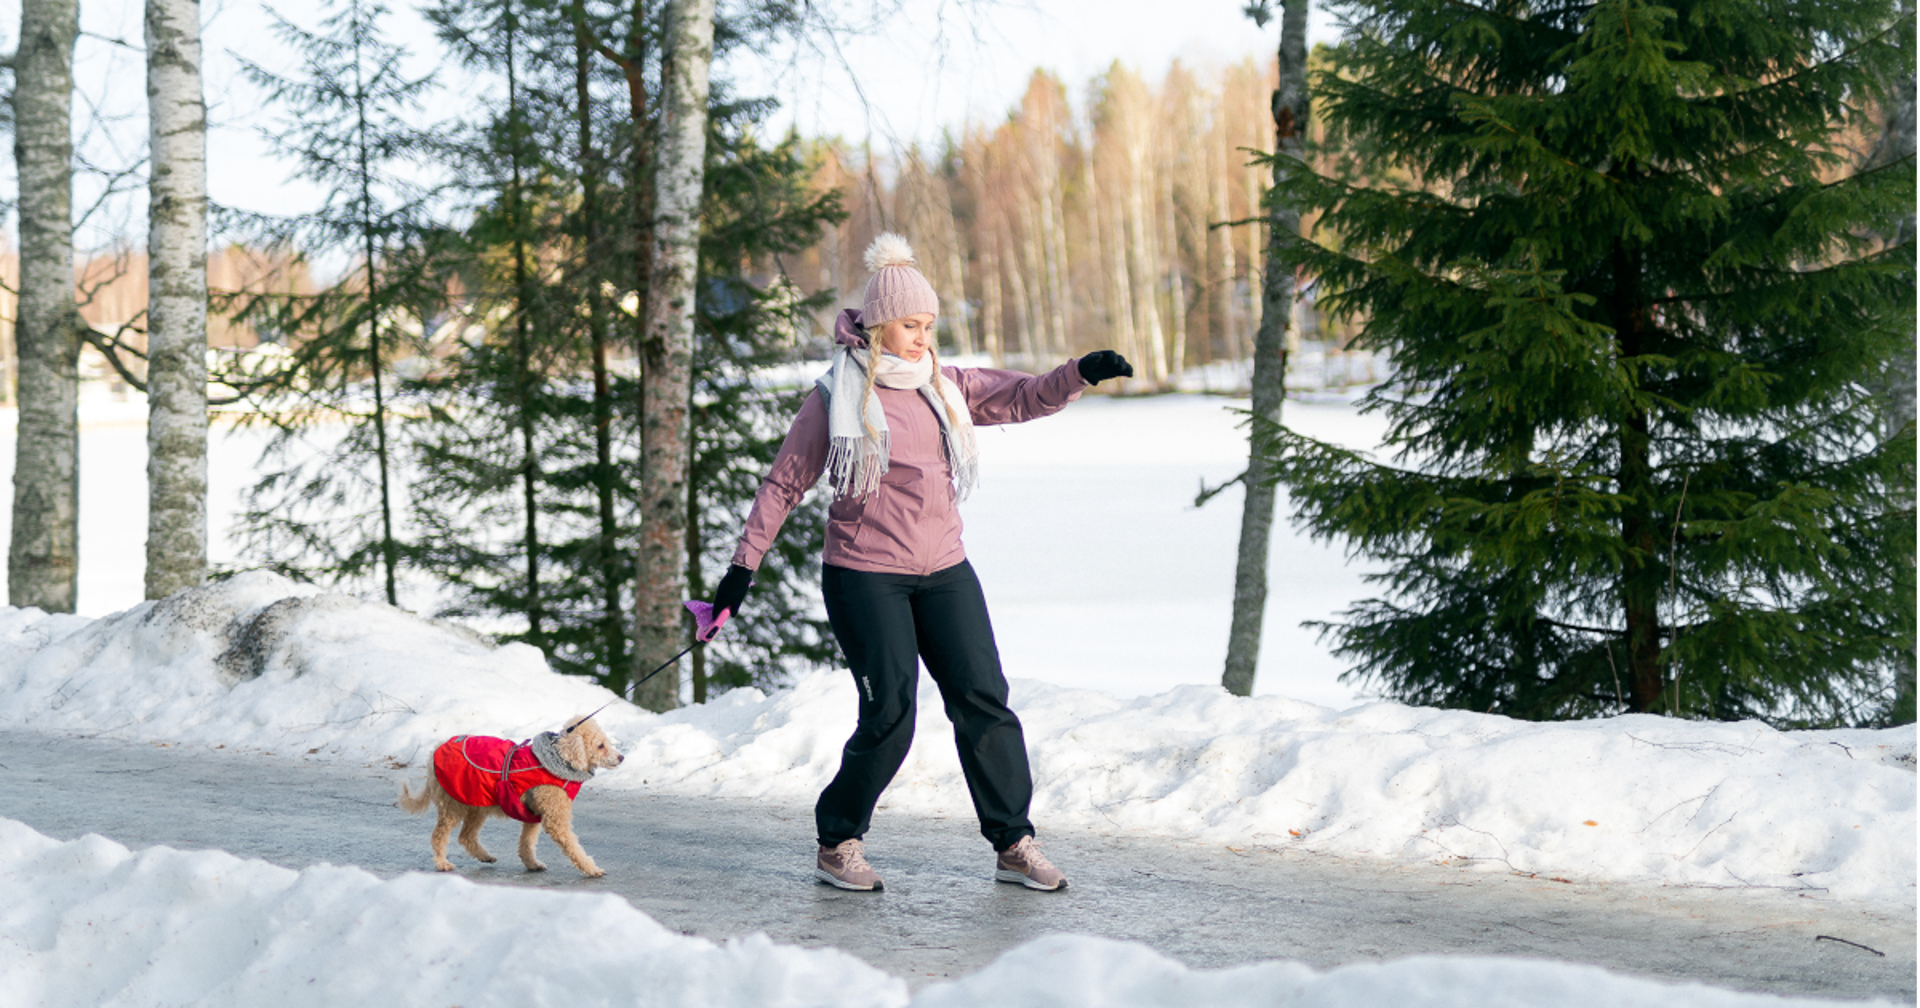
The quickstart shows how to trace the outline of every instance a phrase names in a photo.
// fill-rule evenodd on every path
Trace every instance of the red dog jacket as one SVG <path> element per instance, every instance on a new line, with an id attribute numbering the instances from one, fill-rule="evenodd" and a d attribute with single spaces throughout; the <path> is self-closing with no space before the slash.
<path id="1" fill-rule="evenodd" d="M 563 788 L 570 799 L 577 797 L 582 782 L 565 780 L 542 767 L 528 742 L 517 744 L 501 737 L 454 736 L 435 750 L 433 762 L 435 777 L 442 788 L 459 802 L 474 807 L 497 806 L 511 818 L 526 823 L 538 822 L 540 818 L 524 806 L 523 796 L 532 787 L 547 785 Z"/>

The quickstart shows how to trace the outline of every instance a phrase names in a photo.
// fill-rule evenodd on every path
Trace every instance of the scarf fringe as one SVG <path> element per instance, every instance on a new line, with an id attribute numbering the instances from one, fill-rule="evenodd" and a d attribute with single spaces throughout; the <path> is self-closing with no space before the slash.
<path id="1" fill-rule="evenodd" d="M 888 467 L 891 437 L 878 398 L 868 401 L 864 419 L 858 409 L 865 389 L 866 352 L 854 352 L 843 346 L 837 350 L 828 373 L 816 382 L 828 400 L 829 442 L 826 476 L 836 498 L 861 497 L 877 490 Z M 942 380 L 943 398 L 928 381 L 916 389 L 932 406 L 939 424 L 957 503 L 967 499 L 978 480 L 978 452 L 967 406 L 954 383 Z M 868 427 L 878 432 L 878 437 L 868 436 Z M 949 411 L 961 421 L 953 424 Z"/>

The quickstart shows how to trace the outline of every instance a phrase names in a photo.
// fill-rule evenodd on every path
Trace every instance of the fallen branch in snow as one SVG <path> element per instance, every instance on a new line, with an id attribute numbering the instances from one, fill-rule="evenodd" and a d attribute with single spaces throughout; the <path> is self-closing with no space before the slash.
<path id="1" fill-rule="evenodd" d="M 1699 752 L 1712 752 L 1730 755 L 1744 755 L 1758 753 L 1759 749 L 1727 743 L 1705 741 L 1677 743 L 1663 743 L 1651 741 L 1626 732 L 1626 737 L 1638 743 L 1665 749 Z"/>
<path id="2" fill-rule="evenodd" d="M 1712 834 L 1732 822 L 1738 813 L 1736 812 L 1718 825 L 1709 830 L 1684 854 L 1680 856 L 1680 860 L 1684 860 L 1691 856 Z"/>
<path id="3" fill-rule="evenodd" d="M 1817 935 L 1814 941 L 1827 940 L 1862 949 L 1882 958 L 1886 957 L 1885 953 L 1865 945 L 1829 935 Z"/>

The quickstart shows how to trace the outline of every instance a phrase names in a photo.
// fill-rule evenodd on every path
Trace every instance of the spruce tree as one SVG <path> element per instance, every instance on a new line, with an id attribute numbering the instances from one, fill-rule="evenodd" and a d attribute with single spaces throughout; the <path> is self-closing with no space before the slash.
<path id="1" fill-rule="evenodd" d="M 815 192 L 809 164 L 796 137 L 762 148 L 750 128 L 766 109 L 765 103 L 731 103 L 722 99 L 711 108 L 701 251 L 701 282 L 696 307 L 688 519 L 689 595 L 707 599 L 730 563 L 740 529 L 794 415 L 812 388 L 768 385 L 765 371 L 797 360 L 814 314 L 833 305 L 830 291 L 805 299 L 783 274 L 749 273 L 752 264 L 770 266 L 811 246 L 823 227 L 844 220 L 837 192 Z M 828 500 L 815 493 L 790 513 L 779 538 L 757 569 L 750 605 L 712 646 L 694 652 L 691 677 L 693 702 L 703 702 L 713 688 L 778 685 L 791 673 L 832 665 L 838 654 L 818 594 Z"/>
<path id="2" fill-rule="evenodd" d="M 460 294 L 451 316 L 466 338 L 445 343 L 408 391 L 427 405 L 409 424 L 411 540 L 402 555 L 442 588 L 439 613 L 542 648 L 553 668 L 626 692 L 632 670 L 629 626 L 640 509 L 638 378 L 617 361 L 630 356 L 640 294 L 631 289 L 637 263 L 652 251 L 632 230 L 606 224 L 635 215 L 653 191 L 627 121 L 635 104 L 624 67 L 604 58 L 593 40 L 634 34 L 624 11 L 523 0 L 445 0 L 428 12 L 452 54 L 475 78 L 471 115 L 443 129 L 438 158 L 454 167 L 464 226 L 438 251 Z M 838 211 L 836 199 L 814 192 L 792 142 L 764 146 L 753 132 L 772 104 L 728 99 L 723 88 L 710 102 L 689 412 L 693 460 L 685 525 L 689 595 L 704 598 L 731 553 L 733 537 L 803 390 L 764 388 L 765 369 L 793 359 L 795 318 L 821 306 L 789 296 L 773 257 L 799 252 Z M 693 697 L 703 701 L 711 686 L 774 685 L 789 673 L 832 661 L 833 651 L 816 596 L 824 506 L 803 508 L 791 520 L 787 547 L 762 565 L 753 614 L 694 657 Z M 737 45 L 741 35 L 729 26 L 721 40 Z"/>
<path id="3" fill-rule="evenodd" d="M 326 191 L 322 207 L 291 216 L 235 215 L 234 227 L 251 231 L 253 244 L 296 254 L 295 262 L 339 257 L 351 265 L 317 297 L 242 292 L 222 300 L 238 319 L 289 348 L 288 363 L 270 384 L 254 387 L 255 419 L 273 429 L 239 523 L 248 558 L 292 576 L 337 583 L 375 578 L 387 603 L 397 605 L 402 542 L 395 520 L 402 504 L 393 361 L 421 354 L 426 321 L 441 314 L 442 286 L 434 274 L 436 228 L 428 213 L 434 194 L 419 170 L 425 140 L 413 122 L 429 82 L 405 74 L 406 49 L 388 40 L 382 25 L 389 11 L 377 0 L 329 0 L 313 31 L 276 16 L 276 32 L 301 61 L 289 71 L 245 62 L 244 71 L 280 109 L 285 119 L 270 135 L 279 155 L 293 161 L 296 174 Z"/>
<path id="4" fill-rule="evenodd" d="M 1913 77 L 1912 18 L 1887 0 L 1607 0 L 1570 4 L 1515 0 L 1437 5 L 1357 0 L 1340 5 L 1349 29 L 1330 69 L 1314 78 L 1318 108 L 1349 154 L 1400 185 L 1356 183 L 1297 159 L 1276 196 L 1318 217 L 1317 234 L 1285 243 L 1280 258 L 1323 282 L 1322 307 L 1360 322 L 1362 345 L 1392 354 L 1398 381 L 1369 395 L 1363 408 L 1385 414 L 1392 459 L 1373 459 L 1269 425 L 1262 434 L 1302 527 L 1385 569 L 1373 579 L 1387 590 L 1322 626 L 1359 680 L 1405 701 L 1545 718 L 1628 711 L 1808 724 L 1859 723 L 1884 704 L 1902 653 L 1914 646 L 1913 426 L 1884 438 L 1869 388 L 1914 327 L 1914 248 L 1910 234 L 1890 246 L 1875 230 L 1914 206 L 1912 156 L 1862 171 L 1847 143 L 1872 127 L 1884 82 Z"/>

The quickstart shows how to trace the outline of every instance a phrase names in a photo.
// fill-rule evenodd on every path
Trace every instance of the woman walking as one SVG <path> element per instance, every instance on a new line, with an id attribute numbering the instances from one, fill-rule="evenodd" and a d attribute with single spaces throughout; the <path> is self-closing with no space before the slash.
<path id="1" fill-rule="evenodd" d="M 836 321 L 836 349 L 830 369 L 803 403 L 752 506 L 730 568 L 712 600 L 716 614 L 738 611 L 758 565 L 791 510 L 824 472 L 833 491 L 822 567 L 828 619 L 858 688 L 858 724 L 843 750 L 841 767 L 816 804 L 817 878 L 847 890 L 881 890 L 883 882 L 864 857 L 863 841 L 879 796 L 907 756 L 914 730 L 918 662 L 923 661 L 942 695 L 982 833 L 997 851 L 996 879 L 1043 890 L 1063 889 L 1068 881 L 1038 849 L 1028 816 L 1032 786 L 1022 728 L 1011 709 L 981 586 L 965 556 L 957 507 L 978 479 L 974 426 L 1024 422 L 1060 411 L 1092 383 L 1134 373 L 1123 357 L 1107 349 L 1067 363 L 1044 375 L 938 366 L 933 335 L 940 304 L 903 238 L 889 234 L 878 237 L 865 255 L 870 277 L 862 308 L 843 311 Z"/>

